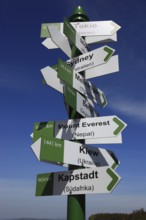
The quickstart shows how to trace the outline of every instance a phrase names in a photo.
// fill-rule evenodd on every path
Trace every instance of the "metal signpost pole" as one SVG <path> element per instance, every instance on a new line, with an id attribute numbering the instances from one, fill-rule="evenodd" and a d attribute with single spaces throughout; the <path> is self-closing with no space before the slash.
<path id="1" fill-rule="evenodd" d="M 83 195 L 70 195 L 68 196 L 67 207 L 67 220 L 85 220 L 85 216 L 86 212 L 85 207 L 86 206 L 85 201 L 85 194 Z M 74 11 L 73 15 L 70 16 L 69 21 L 70 22 L 76 22 L 80 21 L 80 22 L 84 21 L 88 21 L 89 19 L 88 17 L 84 12 L 83 10 L 79 5 Z M 68 111 L 69 118 L 75 119 L 79 117 L 78 116 L 76 112 L 73 116 L 73 110 L 71 107 L 67 106 Z M 72 58 L 77 56 L 81 54 L 79 50 L 73 45 L 72 46 Z M 73 170 L 81 168 L 80 166 L 69 165 L 69 170 Z M 84 72 L 81 72 L 82 76 L 84 76 Z M 81 115 L 80 118 L 82 117 Z"/>

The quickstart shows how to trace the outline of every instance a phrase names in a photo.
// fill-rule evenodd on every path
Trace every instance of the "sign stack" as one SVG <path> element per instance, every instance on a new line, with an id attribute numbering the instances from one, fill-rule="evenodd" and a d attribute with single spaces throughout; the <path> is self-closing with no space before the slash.
<path id="1" fill-rule="evenodd" d="M 94 106 L 96 104 L 103 108 L 107 105 L 107 101 L 103 92 L 89 81 L 88 79 L 119 71 L 118 59 L 118 55 L 113 55 L 116 50 L 106 45 L 89 51 L 90 44 L 105 42 L 116 41 L 117 37 L 117 32 L 120 27 L 112 21 L 76 22 L 71 23 L 65 18 L 63 23 L 54 23 L 42 24 L 41 33 L 41 37 L 45 39 L 42 44 L 49 49 L 59 48 L 70 58 L 65 61 L 58 59 L 58 63 L 53 67 L 48 66 L 42 69 L 41 72 L 47 84 L 60 92 L 64 95 L 64 100 L 67 105 L 72 108 L 74 113 L 77 112 L 82 118 L 59 121 L 39 122 L 34 124 L 34 129 L 32 135 L 33 143 L 31 147 L 38 160 L 62 166 L 76 165 L 81 167 L 81 169 L 50 173 L 41 174 L 37 175 L 36 188 L 36 196 L 62 195 L 96 193 L 110 193 L 122 178 L 116 173 L 115 169 L 120 163 L 112 151 L 87 145 L 88 144 L 122 143 L 122 132 L 127 125 L 122 120 L 115 115 L 100 117 Z M 80 51 L 81 55 L 72 58 L 72 44 Z M 84 140 L 84 144 L 77 142 L 79 140 Z M 84 77 L 79 73 L 84 71 Z"/>

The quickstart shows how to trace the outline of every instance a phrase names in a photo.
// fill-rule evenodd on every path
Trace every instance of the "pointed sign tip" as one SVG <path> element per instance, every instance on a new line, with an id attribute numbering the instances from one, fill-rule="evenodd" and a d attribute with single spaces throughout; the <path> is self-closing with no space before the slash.
<path id="1" fill-rule="evenodd" d="M 40 154 L 41 142 L 41 138 L 39 138 L 36 142 L 31 145 L 31 148 L 33 151 L 38 160 L 40 161 Z"/>
<path id="2" fill-rule="evenodd" d="M 112 31 L 111 29 L 111 34 L 113 34 L 118 31 L 121 27 L 122 26 L 120 26 L 114 22 L 112 20 L 111 24 L 113 27 Z"/>
<path id="3" fill-rule="evenodd" d="M 121 133 L 121 131 L 128 125 L 122 121 L 122 120 L 117 117 L 114 117 L 113 120 L 118 126 L 116 130 L 112 133 L 114 133 L 114 135 L 119 135 L 117 134 Z"/>
<path id="4" fill-rule="evenodd" d="M 112 179 L 108 186 L 107 187 L 108 191 L 112 191 L 113 189 L 120 180 L 122 178 L 116 174 L 111 168 L 108 168 L 107 171 L 108 174 Z"/>

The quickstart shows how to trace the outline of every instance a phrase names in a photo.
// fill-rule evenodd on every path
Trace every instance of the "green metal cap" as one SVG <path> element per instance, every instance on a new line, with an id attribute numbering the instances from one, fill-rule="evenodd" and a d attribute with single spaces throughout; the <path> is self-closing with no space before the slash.
<path id="1" fill-rule="evenodd" d="M 75 9 L 73 13 L 69 18 L 69 22 L 86 21 L 89 21 L 89 19 L 87 15 L 85 13 L 82 7 L 80 6 L 79 6 L 76 8 Z"/>

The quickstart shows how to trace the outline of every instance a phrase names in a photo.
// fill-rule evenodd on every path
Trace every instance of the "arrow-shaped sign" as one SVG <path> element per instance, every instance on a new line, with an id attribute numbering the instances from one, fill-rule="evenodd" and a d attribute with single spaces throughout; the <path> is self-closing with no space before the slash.
<path id="1" fill-rule="evenodd" d="M 41 72 L 47 84 L 58 91 L 62 93 L 63 93 L 63 89 L 64 83 L 57 77 L 57 73 L 56 70 L 55 70 L 52 68 L 48 66 L 46 67 L 42 69 L 41 68 Z"/>
<path id="2" fill-rule="evenodd" d="M 115 137 L 115 136 L 120 134 L 122 131 L 127 125 L 120 119 L 116 116 L 102 116 L 104 117 L 85 118 L 73 120 L 63 121 L 59 121 L 55 122 L 55 137 L 57 138 L 70 140 L 81 139 L 87 139 L 102 138 L 106 138 Z M 118 125 L 117 127 L 117 123 L 118 121 Z M 116 123 L 115 121 L 116 119 Z"/>
<path id="3" fill-rule="evenodd" d="M 81 36 L 101 36 L 112 35 L 118 31 L 121 27 L 117 24 L 115 22 L 108 20 L 110 21 L 97 21 L 79 22 L 71 22 L 71 24 L 75 29 Z M 47 28 L 49 24 L 50 25 L 55 26 L 62 34 L 63 32 L 63 22 L 61 23 L 43 23 L 41 26 L 41 38 L 46 38 L 50 37 L 50 35 Z"/>
<path id="4" fill-rule="evenodd" d="M 88 118 L 74 119 L 70 119 L 66 121 L 46 122 L 39 123 L 35 123 L 34 129 L 33 138 L 34 141 L 41 137 L 41 136 L 45 134 L 49 137 L 55 137 L 60 139 L 71 140 L 94 139 L 98 139 L 107 138 L 111 139 L 120 135 L 127 125 L 126 123 L 125 123 L 120 119 L 116 116 L 105 116 L 101 117 Z"/>
<path id="5" fill-rule="evenodd" d="M 117 40 L 117 33 L 112 34 L 114 35 L 104 35 L 90 36 L 85 37 L 85 40 L 87 44 L 101 43 L 108 42 L 116 42 Z"/>
<path id="6" fill-rule="evenodd" d="M 91 36 L 85 37 L 85 40 L 86 44 L 100 43 L 113 42 L 117 41 L 117 34 L 115 33 L 114 35 L 100 36 Z M 55 49 L 59 47 L 53 42 L 51 38 L 46 38 L 42 43 L 43 45 L 49 49 Z"/>
<path id="7" fill-rule="evenodd" d="M 35 141 L 31 146 L 31 147 L 35 155 L 39 161 L 56 164 L 59 165 L 63 165 L 68 166 L 69 164 L 71 165 L 75 165 L 85 167 L 94 167 L 109 166 L 113 168 L 118 167 L 116 166 L 120 163 L 112 151 L 105 150 L 105 149 L 88 146 L 84 145 L 80 143 L 63 140 L 58 139 L 54 138 L 49 138 L 44 136 Z"/>
<path id="8" fill-rule="evenodd" d="M 82 75 L 78 73 L 74 73 L 73 69 L 66 63 L 60 59 L 59 58 L 58 65 L 58 78 L 59 78 L 63 81 L 71 86 L 82 94 L 88 98 L 92 100 L 96 103 L 103 107 L 105 107 L 107 103 L 104 93 L 99 89 L 98 89 L 89 81 L 85 79 Z"/>
<path id="9" fill-rule="evenodd" d="M 40 123 L 35 123 L 34 126 L 34 130 L 32 134 L 31 135 L 32 139 L 33 137 L 33 142 L 34 142 L 40 138 L 41 137 L 53 138 L 54 136 L 54 124 L 56 123 L 52 122 L 42 122 Z M 120 133 L 119 135 L 118 135 L 114 137 L 99 138 L 87 139 L 83 140 L 85 141 L 85 144 L 121 144 L 122 142 L 122 137 Z"/>
<path id="10" fill-rule="evenodd" d="M 100 138 L 86 139 L 84 140 L 85 144 L 121 144 L 122 142 L 122 135 L 120 132 L 120 134 L 114 137 Z"/>
<path id="11" fill-rule="evenodd" d="M 106 166 L 106 167 L 91 168 L 66 171 L 60 172 L 51 173 L 39 174 L 37 175 L 36 188 L 36 196 L 43 196 L 60 195 L 81 194 L 109 193 L 113 190 L 120 180 L 121 178 L 115 171 L 110 168 L 110 167 Z"/>
<path id="12" fill-rule="evenodd" d="M 68 64 L 73 68 L 75 72 L 80 72 L 94 67 L 105 63 L 108 61 L 114 52 L 115 50 L 110 47 L 106 46 L 104 46 L 99 48 L 86 53 L 81 55 L 77 57 L 75 57 L 69 60 L 67 60 L 67 64 Z"/>
<path id="13" fill-rule="evenodd" d="M 101 35 L 103 36 L 104 35 L 112 35 L 118 31 L 121 27 L 119 25 L 112 21 L 91 21 L 87 22 L 81 22 L 73 23 L 73 24 L 71 23 L 79 34 L 82 36 L 88 36 L 99 35 L 97 36 Z"/>
<path id="14" fill-rule="evenodd" d="M 118 55 L 114 55 L 116 56 L 112 56 L 109 61 L 101 65 L 99 65 L 91 69 L 89 69 L 85 70 L 85 78 L 88 79 L 101 76 L 112 73 L 120 71 L 119 70 L 119 64 Z"/>
<path id="15" fill-rule="evenodd" d="M 68 40 L 65 36 L 52 25 L 48 25 L 48 29 L 50 33 L 51 37 L 53 41 L 65 54 L 71 58 L 72 54 L 72 53 L 69 41 Z M 48 49 L 47 45 L 47 42 L 45 41 L 43 41 L 43 45 L 47 47 Z"/>
<path id="16" fill-rule="evenodd" d="M 87 45 L 85 41 L 79 34 L 75 29 L 68 21 L 67 19 L 64 19 L 64 29 L 63 31 L 64 33 L 73 44 L 79 49 L 81 53 L 85 53 L 88 52 L 87 47 Z"/>
<path id="17" fill-rule="evenodd" d="M 99 115 L 94 109 L 94 105 L 92 101 L 88 99 L 83 96 L 70 86 L 66 84 L 64 87 L 64 92 L 65 102 L 81 115 L 84 117 L 95 117 Z"/>
<path id="18" fill-rule="evenodd" d="M 113 120 L 118 126 L 116 130 L 114 132 L 115 135 L 119 134 L 119 133 L 124 127 L 125 126 L 123 122 L 117 118 L 115 118 L 117 117 L 113 118 Z"/>

